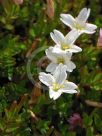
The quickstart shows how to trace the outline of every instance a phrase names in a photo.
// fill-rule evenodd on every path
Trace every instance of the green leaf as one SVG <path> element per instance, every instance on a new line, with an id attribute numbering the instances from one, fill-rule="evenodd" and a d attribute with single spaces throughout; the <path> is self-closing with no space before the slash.
<path id="1" fill-rule="evenodd" d="M 88 127 L 86 131 L 86 136 L 93 136 L 94 135 L 93 132 L 93 128 L 92 127 Z"/>
<path id="2" fill-rule="evenodd" d="M 42 134 L 45 134 L 49 128 L 49 126 L 48 126 L 50 122 L 48 121 L 42 120 L 38 120 L 37 125 L 37 127 Z"/>
<path id="3" fill-rule="evenodd" d="M 85 126 L 88 127 L 92 125 L 93 121 L 92 117 L 87 115 L 85 112 L 83 115 L 83 121 Z"/>
<path id="4" fill-rule="evenodd" d="M 100 118 L 100 117 L 98 114 L 94 114 L 94 119 L 95 125 L 99 132 L 100 131 L 102 134 L 102 118 Z"/>

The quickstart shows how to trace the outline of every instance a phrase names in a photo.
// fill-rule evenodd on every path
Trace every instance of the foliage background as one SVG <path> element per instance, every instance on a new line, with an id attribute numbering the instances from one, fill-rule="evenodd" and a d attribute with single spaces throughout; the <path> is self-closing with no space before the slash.
<path id="1" fill-rule="evenodd" d="M 46 0 L 24 0 L 23 5 L 17 5 L 11 0 L 1 0 L 0 5 L 0 136 L 102 136 L 102 48 L 97 48 L 97 41 L 99 33 L 99 28 L 102 28 L 102 0 L 54 0 L 52 6 L 48 4 Z M 77 66 L 77 68 L 70 76 L 69 80 L 74 82 L 79 85 L 80 94 L 75 95 L 63 94 L 58 100 L 54 101 L 49 99 L 47 87 L 45 93 L 43 90 L 36 87 L 29 81 L 27 74 L 26 67 L 28 59 L 32 52 L 38 48 L 42 47 L 46 48 L 49 46 L 53 45 L 49 34 L 54 29 L 58 29 L 65 34 L 69 32 L 69 28 L 62 24 L 59 19 L 60 13 L 69 13 L 76 16 L 83 7 L 87 7 L 91 8 L 91 13 L 89 21 L 98 26 L 97 32 L 93 35 L 89 35 L 83 34 L 76 42 L 84 51 L 73 56 L 73 59 Z M 44 50 L 35 57 L 32 63 L 31 68 L 34 79 L 40 84 L 38 78 L 37 67 L 37 63 L 40 58 L 44 56 Z M 77 123 L 77 125 L 72 131 L 70 128 L 70 124 L 67 120 L 75 113 L 79 114 L 82 120 L 82 123 Z M 40 67 L 44 70 L 47 63 L 42 63 Z M 48 11 L 50 7 L 50 12 Z"/>

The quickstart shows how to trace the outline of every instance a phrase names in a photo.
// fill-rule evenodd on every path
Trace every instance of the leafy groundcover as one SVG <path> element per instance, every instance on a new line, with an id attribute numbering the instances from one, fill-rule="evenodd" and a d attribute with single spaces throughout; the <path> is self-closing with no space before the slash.
<path id="1" fill-rule="evenodd" d="M 99 31 L 102 26 L 102 0 L 35 0 L 0 0 L 0 136 L 102 136 L 102 42 L 98 42 L 99 37 L 100 39 Z M 69 13 L 75 17 L 80 11 L 84 7 L 90 8 L 91 10 L 90 18 L 87 20 L 98 26 L 97 27 L 97 31 L 92 35 L 82 34 L 77 40 L 76 44 L 81 47 L 83 51 L 73 56 L 73 60 L 76 64 L 76 68 L 70 75 L 68 80 L 69 80 L 77 84 L 79 92 L 76 94 L 63 94 L 55 101 L 49 98 L 48 88 L 42 84 L 39 80 L 38 76 L 40 71 L 45 71 L 46 66 L 49 64 L 49 60 L 45 56 L 45 49 L 54 44 L 50 37 L 50 33 L 54 29 L 58 29 L 65 34 L 70 30 L 67 26 L 63 25 L 59 18 L 61 13 Z"/>

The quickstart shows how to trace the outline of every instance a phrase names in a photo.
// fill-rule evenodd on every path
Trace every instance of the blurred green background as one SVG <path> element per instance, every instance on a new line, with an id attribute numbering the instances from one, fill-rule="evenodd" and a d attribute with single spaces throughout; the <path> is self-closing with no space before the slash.
<path id="1" fill-rule="evenodd" d="M 99 35 L 99 30 L 102 26 L 102 0 L 25 0 L 20 3 L 20 0 L 1 0 L 0 3 L 0 136 L 102 136 L 102 47 L 98 47 L 97 43 Z M 39 67 L 38 62 L 45 55 L 44 50 L 39 52 L 35 57 L 32 62 L 31 68 L 31 72 L 38 85 L 40 83 L 41 88 L 38 88 L 32 84 L 28 77 L 26 68 L 27 64 L 29 58 L 35 50 L 42 47 L 45 49 L 54 44 L 50 37 L 50 33 L 53 29 L 57 29 L 67 35 L 70 29 L 61 22 L 59 18 L 61 13 L 68 13 L 76 17 L 80 11 L 83 7 L 91 8 L 91 14 L 88 20 L 89 22 L 97 25 L 98 27 L 96 33 L 92 35 L 83 34 L 75 43 L 83 49 L 82 53 L 74 54 L 73 59 L 77 67 L 70 75 L 69 80 L 77 84 L 80 92 L 76 95 L 64 94 L 56 101 L 50 100 L 48 95 L 48 91 L 47 87 L 45 92 L 42 90 L 42 86 L 39 81 L 37 67 Z M 72 124 L 68 120 L 76 114 L 80 116 L 80 118 L 76 118 Z M 44 72 L 45 66 L 49 63 L 45 61 L 40 66 Z M 73 129 L 70 129 L 72 125 Z"/>

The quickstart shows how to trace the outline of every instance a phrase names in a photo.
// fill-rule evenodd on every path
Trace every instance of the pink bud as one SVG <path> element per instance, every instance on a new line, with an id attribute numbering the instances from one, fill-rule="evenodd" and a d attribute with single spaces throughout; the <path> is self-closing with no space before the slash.
<path id="1" fill-rule="evenodd" d="M 23 0 L 13 0 L 16 5 L 20 5 L 23 4 Z"/>
<path id="2" fill-rule="evenodd" d="M 101 27 L 99 34 L 97 45 L 97 47 L 102 48 L 102 29 Z"/>
<path id="3" fill-rule="evenodd" d="M 71 116 L 70 117 L 68 120 L 70 127 L 71 130 L 74 130 L 78 125 L 82 125 L 82 120 L 81 116 L 77 113 L 75 113 Z"/>
<path id="4" fill-rule="evenodd" d="M 102 37 L 102 28 L 100 28 L 100 37 Z"/>

